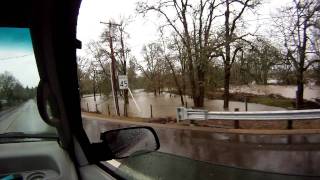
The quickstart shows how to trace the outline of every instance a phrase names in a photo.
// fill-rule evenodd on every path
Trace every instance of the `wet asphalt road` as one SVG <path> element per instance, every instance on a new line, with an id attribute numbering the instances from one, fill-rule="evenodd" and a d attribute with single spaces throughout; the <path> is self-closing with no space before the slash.
<path id="1" fill-rule="evenodd" d="M 302 134 L 292 135 L 259 135 L 253 134 L 249 135 L 243 134 L 241 135 L 237 134 L 215 133 L 185 128 L 172 128 L 161 125 L 156 125 L 145 123 L 140 125 L 148 125 L 153 127 L 159 137 L 161 147 L 158 151 L 205 162 L 233 167 L 285 174 L 298 175 L 320 176 L 320 134 L 310 134 L 306 135 Z M 121 122 L 114 120 L 106 120 L 101 118 L 84 116 L 84 127 L 92 142 L 98 141 L 100 132 L 102 132 L 113 129 L 131 126 L 139 126 L 131 123 Z"/>
<path id="2" fill-rule="evenodd" d="M 51 133 L 55 132 L 55 130 L 44 122 L 41 118 L 39 114 L 35 100 L 31 99 L 15 108 L 11 109 L 6 112 L 3 112 L 0 116 L 0 133 L 15 132 L 36 133 Z"/>
<path id="3" fill-rule="evenodd" d="M 216 133 L 194 130 L 186 128 L 184 129 L 169 128 L 165 126 L 147 124 L 155 129 L 159 137 L 161 146 L 159 152 L 162 152 L 214 164 L 225 165 L 231 167 L 236 167 L 284 174 L 299 175 L 320 176 L 320 134 L 298 135 L 242 135 L 222 133 Z M 34 100 L 30 100 L 6 113 L 0 114 L 0 133 L 13 132 L 21 132 L 41 133 L 54 130 L 43 122 L 38 112 L 36 104 Z M 137 125 L 114 121 L 108 121 L 104 119 L 93 117 L 84 117 L 84 127 L 91 141 L 99 141 L 99 133 L 112 129 Z"/>

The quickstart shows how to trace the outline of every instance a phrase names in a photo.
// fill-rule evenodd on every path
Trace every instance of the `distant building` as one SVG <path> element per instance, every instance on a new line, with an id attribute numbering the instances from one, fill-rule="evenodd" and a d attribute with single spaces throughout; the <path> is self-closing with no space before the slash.
<path id="1" fill-rule="evenodd" d="M 267 82 L 267 84 L 278 84 L 279 82 L 279 80 L 275 79 L 268 79 Z"/>

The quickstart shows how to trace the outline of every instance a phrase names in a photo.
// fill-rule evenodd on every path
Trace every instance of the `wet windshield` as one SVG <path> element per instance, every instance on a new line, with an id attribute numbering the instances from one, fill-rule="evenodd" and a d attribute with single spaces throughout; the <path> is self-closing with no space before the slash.
<path id="1" fill-rule="evenodd" d="M 23 138 L 23 134 L 55 134 L 56 132 L 54 128 L 48 126 L 41 118 L 38 111 L 36 100 L 36 93 L 39 80 L 39 76 L 35 58 L 29 28 L 7 28 L 1 27 L 0 30 L 0 134 L 6 134 L 7 136 L 18 135 L 14 132 L 19 132 L 19 136 Z"/>
<path id="2" fill-rule="evenodd" d="M 160 140 L 160 152 L 210 163 L 269 172 L 300 175 L 320 175 L 315 169 L 320 167 L 313 162 L 313 158 L 319 158 L 320 127 L 320 5 L 318 0 L 156 0 L 139 0 L 110 2 L 83 0 L 78 17 L 77 38 L 82 41 L 83 48 L 77 51 L 78 75 L 83 123 L 89 138 L 93 143 L 99 141 L 100 132 L 121 127 L 136 126 L 151 126 L 156 130 Z M 129 167 L 133 172 L 136 167 Z"/>

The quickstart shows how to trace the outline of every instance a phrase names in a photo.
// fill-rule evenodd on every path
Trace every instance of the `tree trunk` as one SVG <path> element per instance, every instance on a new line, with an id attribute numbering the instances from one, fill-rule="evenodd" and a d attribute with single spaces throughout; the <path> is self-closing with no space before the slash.
<path id="1" fill-rule="evenodd" d="M 230 69 L 229 65 L 225 65 L 224 72 L 225 73 L 224 76 L 224 96 L 223 94 L 224 102 L 223 107 L 226 111 L 229 107 L 229 85 L 230 81 L 229 83 L 230 79 Z"/>
<path id="2" fill-rule="evenodd" d="M 190 83 L 191 92 L 194 104 L 195 107 L 199 107 L 198 99 L 197 94 L 197 87 L 195 82 L 194 71 L 192 57 L 192 52 L 190 47 L 186 48 L 188 49 L 188 72 Z"/>
<path id="3" fill-rule="evenodd" d="M 92 72 L 94 73 L 93 80 L 93 88 L 94 100 L 96 103 L 96 84 L 95 75 L 95 71 Z"/>
<path id="4" fill-rule="evenodd" d="M 172 72 L 172 73 L 176 87 L 180 96 L 181 104 L 183 107 L 184 105 L 184 100 L 183 95 L 184 93 L 178 81 L 178 79 L 175 72 L 174 68 L 170 61 L 171 60 L 169 60 L 166 58 L 167 61 Z M 184 77 L 182 77 L 183 80 L 182 81 L 183 85 L 181 86 L 184 86 Z M 170 95 L 171 97 L 171 94 Z"/>
<path id="5" fill-rule="evenodd" d="M 231 47 L 230 49 L 231 38 L 232 34 L 230 34 L 229 19 L 230 12 L 229 7 L 229 0 L 226 0 L 226 4 L 225 21 L 225 43 L 225 50 L 224 69 L 224 102 L 223 107 L 224 109 L 228 109 L 229 107 L 229 86 L 230 76 L 230 72 L 231 64 L 230 66 L 231 58 Z"/>
<path id="6" fill-rule="evenodd" d="M 199 103 L 197 107 L 203 107 L 204 105 L 205 88 L 204 80 L 205 78 L 205 73 L 203 69 L 199 69 L 198 72 L 198 86 L 199 90 L 198 103 Z"/>
<path id="7" fill-rule="evenodd" d="M 303 79 L 303 72 L 299 72 L 297 75 L 297 84 L 296 99 L 296 109 L 301 109 L 303 106 L 303 102 L 304 104 L 303 99 L 304 88 Z"/>
<path id="8" fill-rule="evenodd" d="M 93 91 L 94 101 L 96 101 L 96 92 L 95 87 L 93 87 Z"/>

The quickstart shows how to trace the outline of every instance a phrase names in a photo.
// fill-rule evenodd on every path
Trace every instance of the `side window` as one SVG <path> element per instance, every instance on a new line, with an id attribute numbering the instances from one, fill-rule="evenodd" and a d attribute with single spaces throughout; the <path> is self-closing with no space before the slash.
<path id="1" fill-rule="evenodd" d="M 0 120 L 1 133 L 13 132 L 37 134 L 46 133 L 55 134 L 55 129 L 47 125 L 41 118 L 38 111 L 36 103 L 36 93 L 39 80 L 39 76 L 31 40 L 30 32 L 28 28 L 10 28 L 0 27 Z"/>
<path id="2" fill-rule="evenodd" d="M 305 175 L 312 171 L 312 175 L 319 175 L 304 153 L 311 153 L 307 146 L 316 144 L 320 125 L 320 56 L 319 3 L 315 0 L 294 0 L 272 1 L 248 0 L 209 0 L 191 1 L 143 0 L 107 2 L 83 0 L 78 19 L 77 38 L 83 42 L 83 49 L 77 51 L 78 71 L 78 80 L 80 88 L 81 107 L 84 127 L 91 142 L 100 142 L 100 133 L 110 130 L 135 126 L 149 126 L 154 128 L 159 137 L 161 146 L 158 157 L 173 155 L 193 160 L 270 172 Z M 152 172 L 158 172 L 156 167 L 169 173 L 173 164 L 151 158 L 136 157 L 118 160 L 124 171 L 131 169 L 138 171 L 144 168 Z M 289 159 L 289 154 L 297 151 L 291 149 L 293 145 L 304 150 L 296 153 L 305 166 L 304 170 L 300 169 L 301 161 Z M 187 175 L 189 161 L 183 161 L 182 166 L 186 168 L 180 174 Z M 131 162 L 133 167 L 126 167 L 124 162 Z M 135 158 L 150 163 L 138 163 Z M 160 161 L 161 168 L 152 163 Z M 287 163 L 290 168 L 282 166 Z M 115 140 L 114 144 L 122 144 Z"/>

